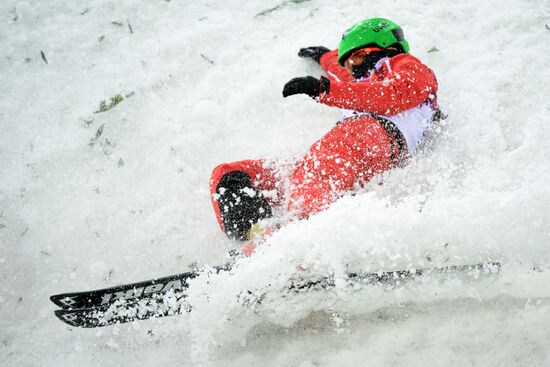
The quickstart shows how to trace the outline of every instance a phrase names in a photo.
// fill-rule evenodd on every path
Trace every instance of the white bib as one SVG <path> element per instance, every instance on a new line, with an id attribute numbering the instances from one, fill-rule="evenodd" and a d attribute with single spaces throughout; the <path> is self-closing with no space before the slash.
<path id="1" fill-rule="evenodd" d="M 388 116 L 376 115 L 390 121 L 396 125 L 405 140 L 407 147 L 409 153 L 413 153 L 419 146 L 425 136 L 426 132 L 430 125 L 435 112 L 428 103 L 423 103 L 417 107 L 404 111 L 396 115 Z M 343 110 L 343 119 L 361 115 L 374 116 L 373 114 L 354 111 L 352 110 Z"/>

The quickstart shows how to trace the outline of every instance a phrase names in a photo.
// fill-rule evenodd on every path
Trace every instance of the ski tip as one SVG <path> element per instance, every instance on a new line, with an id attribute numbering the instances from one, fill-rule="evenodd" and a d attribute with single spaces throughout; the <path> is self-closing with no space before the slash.
<path id="1" fill-rule="evenodd" d="M 70 326 L 80 328 L 93 328 L 105 326 L 113 324 L 109 322 L 101 322 L 103 321 L 99 318 L 96 313 L 103 311 L 91 308 L 89 309 L 59 309 L 54 311 L 55 316 L 61 321 Z"/>
<path id="2" fill-rule="evenodd" d="M 50 296 L 50 301 L 54 303 L 57 306 L 64 309 L 71 308 L 74 304 L 75 302 L 73 298 L 68 294 L 57 294 L 59 295 L 54 295 Z"/>
<path id="3" fill-rule="evenodd" d="M 61 307 L 65 307 L 60 303 L 59 298 L 60 300 L 60 295 L 53 295 L 49 297 L 50 301 L 55 304 L 55 305 Z"/>
<path id="4" fill-rule="evenodd" d="M 74 327 L 82 327 L 82 325 L 81 325 L 76 322 L 77 320 L 77 315 L 74 314 L 70 311 L 62 309 L 58 310 L 55 310 L 54 313 L 57 318 L 66 324 L 67 324 Z"/>

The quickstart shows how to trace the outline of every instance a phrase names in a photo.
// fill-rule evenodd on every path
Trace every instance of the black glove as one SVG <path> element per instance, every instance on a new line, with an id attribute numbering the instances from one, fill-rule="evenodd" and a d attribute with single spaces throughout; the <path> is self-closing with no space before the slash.
<path id="1" fill-rule="evenodd" d="M 330 82 L 328 78 L 323 77 L 322 76 L 320 80 L 311 76 L 303 77 L 294 78 L 286 83 L 283 89 L 283 97 L 285 97 L 296 94 L 306 94 L 313 98 L 318 97 L 321 92 L 329 93 L 330 88 Z"/>
<path id="2" fill-rule="evenodd" d="M 285 97 L 296 94 L 306 94 L 312 97 L 316 97 L 319 95 L 320 87 L 320 80 L 311 76 L 306 77 L 302 77 L 294 78 L 289 81 L 284 85 L 283 92 L 283 97 Z"/>
<path id="3" fill-rule="evenodd" d="M 330 51 L 329 49 L 323 46 L 312 46 L 305 48 L 301 48 L 298 53 L 298 56 L 306 58 L 310 58 L 319 64 L 321 56 Z"/>

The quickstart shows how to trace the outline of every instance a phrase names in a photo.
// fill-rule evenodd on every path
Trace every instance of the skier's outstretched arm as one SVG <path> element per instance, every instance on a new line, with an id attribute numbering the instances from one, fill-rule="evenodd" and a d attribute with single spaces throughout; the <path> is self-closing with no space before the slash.
<path id="1" fill-rule="evenodd" d="M 394 115 L 417 106 L 435 94 L 437 90 L 437 82 L 432 71 L 422 63 L 408 62 L 401 65 L 396 71 L 388 73 L 387 77 L 382 80 L 367 81 L 355 83 L 330 81 L 328 88 L 325 81 L 321 78 L 320 84 L 326 86 L 320 90 L 319 101 L 327 105 L 363 112 L 368 112 L 379 115 Z"/>

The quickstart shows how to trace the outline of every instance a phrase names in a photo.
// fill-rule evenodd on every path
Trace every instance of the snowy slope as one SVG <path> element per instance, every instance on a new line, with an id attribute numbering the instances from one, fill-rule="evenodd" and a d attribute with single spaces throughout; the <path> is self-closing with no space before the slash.
<path id="1" fill-rule="evenodd" d="M 550 98 L 550 3 L 533 1 L 454 2 L 392 1 L 368 4 L 362 1 L 145 1 L 4 1 L 0 3 L 0 252 L 0 364 L 8 366 L 86 366 L 211 365 L 215 366 L 466 365 L 550 366 L 550 173 Z M 95 330 L 70 329 L 54 318 L 49 294 L 100 287 L 184 271 L 189 263 L 219 264 L 228 250 L 237 246 L 220 233 L 209 203 L 208 181 L 211 169 L 220 162 L 261 157 L 289 159 L 302 153 L 338 120 L 339 112 L 302 96 L 282 99 L 281 88 L 290 77 L 320 74 L 319 67 L 296 56 L 298 48 L 311 45 L 337 46 L 342 31 L 359 19 L 376 16 L 389 17 L 402 25 L 415 55 L 435 70 L 440 83 L 439 102 L 449 117 L 420 156 L 405 168 L 387 174 L 355 197 L 345 197 L 324 213 L 281 229 L 253 258 L 242 261 L 232 274 L 198 277 L 189 296 L 195 308 L 193 314 Z M 342 274 L 346 266 L 367 270 L 390 269 L 485 260 L 503 260 L 502 276 L 493 282 L 440 284 L 434 281 L 394 290 L 377 287 L 358 293 L 339 288 L 326 294 L 282 300 L 272 296 L 257 310 L 240 307 L 236 296 L 245 289 L 277 288 L 296 272 L 297 265 Z M 119 94 L 125 99 L 110 110 L 97 114 L 101 101 Z"/>

